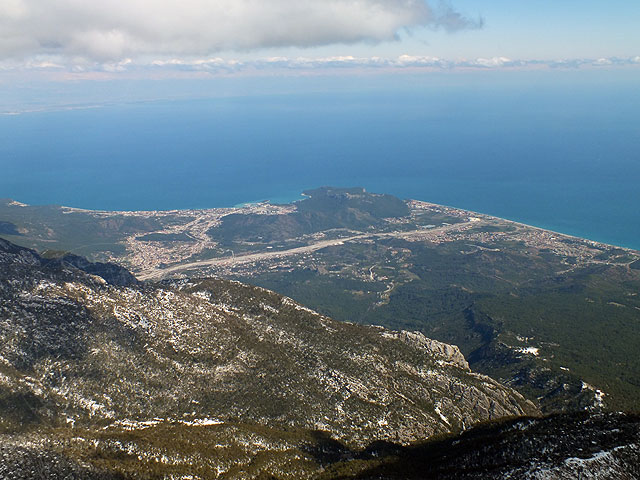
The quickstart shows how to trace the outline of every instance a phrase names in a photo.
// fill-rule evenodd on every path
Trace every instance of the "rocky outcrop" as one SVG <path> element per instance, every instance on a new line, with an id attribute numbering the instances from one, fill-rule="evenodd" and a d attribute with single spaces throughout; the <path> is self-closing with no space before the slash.
<path id="1" fill-rule="evenodd" d="M 143 421 L 154 418 L 208 418 L 252 422 L 272 426 L 323 430 L 344 441 L 361 444 L 376 438 L 406 443 L 441 433 L 460 430 L 474 423 L 506 416 L 536 413 L 535 407 L 515 392 L 482 375 L 472 373 L 457 348 L 427 339 L 419 334 L 335 322 L 270 291 L 227 281 L 205 279 L 126 287 L 99 282 L 81 270 L 68 268 L 70 262 L 48 263 L 33 252 L 2 243 L 4 271 L 0 317 L 0 345 L 2 388 L 33 395 L 38 399 L 37 417 L 54 424 L 64 422 L 86 426 L 124 421 Z M 75 266 L 90 270 L 83 262 L 74 261 Z M 8 267 L 17 261 L 22 267 L 17 270 Z"/>
<path id="2" fill-rule="evenodd" d="M 640 416 L 631 414 L 578 412 L 533 419 L 519 419 L 480 426 L 448 439 L 405 447 L 381 445 L 356 455 L 358 462 L 349 461 L 336 464 L 321 478 L 383 479 L 495 480 L 510 479 L 547 480 L 582 479 L 610 479 L 631 480 L 640 478 Z"/>
<path id="3" fill-rule="evenodd" d="M 138 280 L 126 269 L 118 265 L 112 263 L 94 262 L 89 262 L 86 258 L 68 253 L 48 261 L 47 266 L 69 267 L 81 270 L 89 274 L 96 275 L 102 278 L 110 284 L 120 286 L 131 286 L 139 284 Z"/>
<path id="4" fill-rule="evenodd" d="M 15 267 L 17 265 L 41 265 L 41 258 L 32 250 L 18 246 L 1 238 L 0 239 L 0 265 L 5 268 Z"/>
<path id="5" fill-rule="evenodd" d="M 423 333 L 417 332 L 406 331 L 390 332 L 389 335 L 394 335 L 399 339 L 407 344 L 421 347 L 433 352 L 437 352 L 441 355 L 449 359 L 450 362 L 464 369 L 470 370 L 469 365 L 458 347 L 425 337 Z"/>
<path id="6" fill-rule="evenodd" d="M 67 253 L 51 255 L 45 258 L 39 255 L 33 250 L 19 246 L 0 238 L 0 268 L 4 273 L 4 277 L 12 276 L 20 279 L 20 266 L 38 267 L 40 271 L 36 268 L 24 273 L 24 281 L 32 280 L 34 276 L 46 275 L 60 279 L 64 275 L 72 277 L 76 270 L 92 275 L 100 277 L 109 284 L 121 286 L 130 286 L 139 285 L 138 280 L 126 269 L 113 263 L 91 262 L 83 257 Z"/>

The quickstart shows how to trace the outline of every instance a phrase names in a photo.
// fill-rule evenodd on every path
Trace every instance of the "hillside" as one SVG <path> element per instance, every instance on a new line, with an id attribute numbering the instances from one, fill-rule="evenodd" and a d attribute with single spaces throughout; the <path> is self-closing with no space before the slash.
<path id="1" fill-rule="evenodd" d="M 137 282 L 107 282 L 114 270 L 79 261 L 43 258 L 35 252 L 0 240 L 0 427 L 9 451 L 38 447 L 70 460 L 83 459 L 99 470 L 103 466 L 127 473 L 128 468 L 148 470 L 152 467 L 117 463 L 120 454 L 154 466 L 158 458 L 170 458 L 175 471 L 246 468 L 265 456 L 263 470 L 290 474 L 313 470 L 312 454 L 301 455 L 304 446 L 338 441 L 350 448 L 362 447 L 377 439 L 404 444 L 438 434 L 456 432 L 482 421 L 537 412 L 534 406 L 514 391 L 485 376 L 473 373 L 457 348 L 414 333 L 341 323 L 320 315 L 270 291 L 223 280 L 181 280 L 142 285 Z M 214 441 L 220 450 L 215 456 L 199 457 L 195 452 Z"/>
<path id="2" fill-rule="evenodd" d="M 514 478 L 530 480 L 537 479 L 555 480 L 576 479 L 609 479 L 632 480 L 640 478 L 640 416 L 619 413 L 597 414 L 582 412 L 532 419 L 528 418 L 495 422 L 477 427 L 458 435 L 405 447 L 380 443 L 356 455 L 356 459 L 334 463 L 323 475 L 323 479 L 383 479 L 498 480 Z"/>
<path id="3" fill-rule="evenodd" d="M 288 205 L 256 204 L 227 209 L 156 212 L 96 212 L 58 207 L 27 206 L 13 201 L 0 202 L 0 216 L 7 239 L 28 247 L 88 254 L 93 261 L 116 262 L 130 269 L 140 279 L 220 277 L 257 285 L 281 293 L 331 318 L 355 323 L 380 325 L 395 330 L 419 331 L 427 337 L 458 346 L 472 368 L 514 388 L 548 412 L 575 410 L 640 410 L 640 285 L 639 252 L 568 236 L 464 210 L 367 192 L 360 188 L 325 188 L 308 191 L 306 199 Z"/>
<path id="4" fill-rule="evenodd" d="M 378 227 L 384 223 L 384 218 L 406 216 L 409 212 L 406 204 L 399 199 L 390 195 L 368 193 L 362 188 L 343 189 L 327 187 L 302 192 L 307 198 L 299 202 L 295 211 L 287 215 L 269 215 L 236 213 L 224 216 L 220 226 L 212 227 L 208 232 L 214 239 L 225 245 L 231 245 L 239 241 L 246 241 L 264 243 L 279 242 L 306 235 L 333 229 L 362 230 Z"/>

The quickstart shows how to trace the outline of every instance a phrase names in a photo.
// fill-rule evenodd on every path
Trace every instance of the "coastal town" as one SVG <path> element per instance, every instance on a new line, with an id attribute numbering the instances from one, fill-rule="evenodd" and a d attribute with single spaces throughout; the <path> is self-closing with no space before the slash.
<path id="1" fill-rule="evenodd" d="M 266 272 L 295 270 L 317 265 L 320 271 L 347 272 L 339 268 L 344 260 L 339 251 L 375 244 L 384 245 L 393 240 L 404 242 L 387 248 L 399 266 L 403 255 L 421 245 L 435 247 L 455 244 L 460 254 L 469 255 L 477 251 L 496 252 L 504 249 L 534 258 L 541 255 L 553 256 L 561 260 L 559 272 L 568 271 L 589 264 L 631 265 L 640 258 L 639 252 L 566 235 L 479 213 L 417 200 L 406 200 L 405 213 L 357 225 L 336 225 L 313 228 L 305 226 L 289 232 L 285 226 L 296 221 L 302 201 L 288 204 L 274 204 L 266 201 L 225 208 L 154 211 L 95 211 L 64 207 L 46 210 L 47 224 L 40 217 L 43 207 L 34 207 L 15 201 L 6 201 L 0 208 L 12 240 L 40 251 L 55 250 L 85 255 L 93 260 L 115 262 L 128 268 L 141 280 L 188 276 L 249 277 Z M 350 271 L 365 279 L 374 277 L 376 258 L 365 259 L 355 262 Z M 234 227 L 235 237 L 227 242 L 225 236 L 231 227 L 225 223 L 230 218 L 245 221 L 245 227 Z M 279 232 L 277 239 L 265 239 L 254 224 Z"/>
<path id="2" fill-rule="evenodd" d="M 209 232 L 214 228 L 219 228 L 223 217 L 230 214 L 251 215 L 290 215 L 296 208 L 296 204 L 276 205 L 266 202 L 245 205 L 235 208 L 154 212 L 122 212 L 123 215 L 150 217 L 172 220 L 165 228 L 142 235 L 130 235 L 124 241 L 128 250 L 125 256 L 110 259 L 128 266 L 140 279 L 159 279 L 172 276 L 199 275 L 236 276 L 256 275 L 264 271 L 284 271 L 304 267 L 319 261 L 318 255 L 323 249 L 393 238 L 404 240 L 409 243 L 424 242 L 434 246 L 454 242 L 465 242 L 471 250 L 498 251 L 504 242 L 521 245 L 522 250 L 531 255 L 545 252 L 565 258 L 567 270 L 588 263 L 632 263 L 640 258 L 637 252 L 518 223 L 478 213 L 415 200 L 409 200 L 410 215 L 403 218 L 388 218 L 384 229 L 365 232 L 343 229 L 318 232 L 291 239 L 296 246 L 287 248 L 256 242 L 244 242 L 242 253 L 237 253 L 231 248 L 221 246 L 213 240 Z M 438 224 L 425 224 L 422 219 L 440 216 L 449 219 Z"/>

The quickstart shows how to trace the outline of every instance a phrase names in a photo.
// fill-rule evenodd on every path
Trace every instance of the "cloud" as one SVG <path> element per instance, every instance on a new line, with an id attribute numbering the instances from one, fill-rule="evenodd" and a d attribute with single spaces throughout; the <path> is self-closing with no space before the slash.
<path id="1" fill-rule="evenodd" d="M 270 57 L 246 61 L 216 57 L 187 60 L 176 59 L 164 60 L 155 60 L 146 64 L 128 64 L 131 69 L 165 68 L 178 69 L 184 71 L 203 71 L 213 73 L 220 73 L 258 71 L 280 71 L 284 70 L 303 71 L 324 71 L 337 69 L 346 70 L 397 70 L 408 69 L 439 70 L 470 69 L 477 70 L 559 68 L 572 69 L 584 67 L 631 66 L 640 64 L 640 57 L 622 58 L 576 59 L 564 60 L 516 60 L 505 57 L 499 57 L 451 60 L 432 56 L 419 56 L 403 54 L 395 58 L 342 56 L 320 57 Z"/>
<path id="2" fill-rule="evenodd" d="M 510 66 L 519 66 L 521 62 L 515 62 L 508 58 L 504 57 L 494 57 L 490 58 L 478 58 L 474 60 L 461 62 L 462 66 L 474 67 L 493 68 L 503 67 Z"/>
<path id="3" fill-rule="evenodd" d="M 593 63 L 594 66 L 609 66 L 614 64 L 614 60 L 613 59 L 605 58 L 597 58 Z"/>
<path id="4" fill-rule="evenodd" d="M 471 20 L 465 17 L 459 12 L 454 9 L 450 4 L 443 2 L 442 1 L 436 11 L 436 24 L 442 27 L 449 32 L 453 32 L 469 28 L 482 28 L 484 24 L 484 19 L 480 18 L 477 20 Z"/>
<path id="5" fill-rule="evenodd" d="M 449 31 L 479 27 L 481 23 L 469 20 L 444 3 L 434 8 L 425 0 L 99 0 L 1 0 L 0 5 L 0 58 L 22 59 L 40 55 L 55 55 L 104 62 L 139 56 L 201 56 L 223 51 L 238 51 L 274 47 L 304 47 L 362 42 L 379 42 L 397 39 L 400 32 L 422 27 L 443 28 Z"/>
<path id="6" fill-rule="evenodd" d="M 453 60 L 430 56 L 405 55 L 396 58 L 343 56 L 313 57 L 289 57 L 285 56 L 269 57 L 245 60 L 215 56 L 183 58 L 179 57 L 153 58 L 139 61 L 128 58 L 116 61 L 98 62 L 85 61 L 66 65 L 63 57 L 46 56 L 34 58 L 27 62 L 7 61 L 0 61 L 0 72 L 26 72 L 59 73 L 64 78 L 71 78 L 64 74 L 82 75 L 86 78 L 99 78 L 95 74 L 129 75 L 147 77 L 152 73 L 155 78 L 170 77 L 175 74 L 188 77 L 274 74 L 317 74 L 341 72 L 428 71 L 475 70 L 556 69 L 609 68 L 640 68 L 640 56 L 624 58 L 610 57 L 593 59 L 583 58 L 556 60 L 518 60 L 500 56 L 488 58 L 462 59 Z"/>

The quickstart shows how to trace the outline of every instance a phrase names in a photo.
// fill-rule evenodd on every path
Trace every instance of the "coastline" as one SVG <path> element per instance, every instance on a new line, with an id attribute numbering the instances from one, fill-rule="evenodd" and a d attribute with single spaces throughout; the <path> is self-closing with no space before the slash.
<path id="1" fill-rule="evenodd" d="M 420 202 L 429 204 L 440 207 L 447 208 L 468 213 L 474 216 L 483 217 L 493 220 L 501 221 L 527 228 L 534 229 L 563 237 L 581 241 L 588 242 L 595 246 L 597 245 L 611 247 L 619 248 L 623 250 L 640 254 L 640 246 L 637 248 L 630 246 L 621 245 L 592 239 L 587 236 L 584 236 L 566 233 L 547 227 L 543 227 L 521 221 L 498 216 L 449 205 L 444 205 L 426 201 L 414 199 L 407 199 L 407 201 L 415 200 Z"/>
<path id="2" fill-rule="evenodd" d="M 214 213 L 223 215 L 267 205 L 278 206 L 290 206 L 309 197 L 298 190 L 297 194 L 282 195 L 239 203 L 231 206 L 192 208 L 177 208 L 154 210 L 110 210 L 81 208 L 62 205 L 38 205 L 28 204 L 12 199 L 6 198 L 6 206 L 35 207 L 58 207 L 66 213 L 84 213 L 99 216 L 119 215 L 130 216 L 148 216 L 174 214 L 184 214 L 196 212 Z M 449 209 L 475 216 L 508 223 L 522 227 L 534 229 L 555 235 L 596 245 L 618 248 L 629 252 L 640 253 L 640 244 L 638 247 L 594 239 L 590 233 L 583 234 L 567 233 L 556 229 L 552 226 L 541 226 L 529 223 L 525 220 L 502 217 L 487 213 L 445 204 L 441 204 L 415 198 L 407 198 L 403 201 L 409 202 L 414 201 L 445 209 Z"/>

